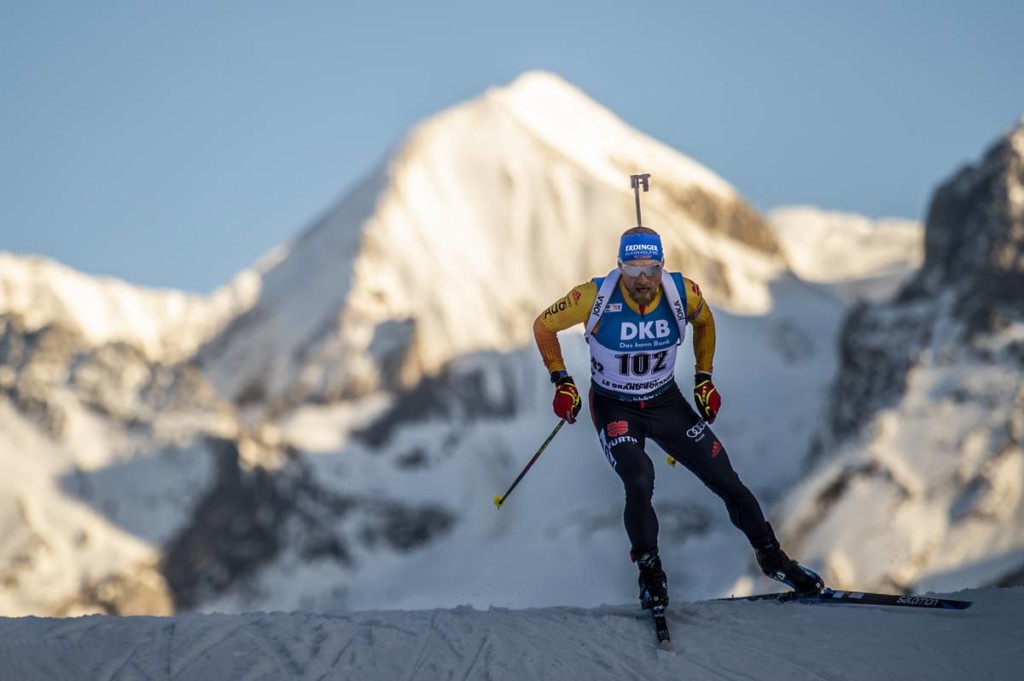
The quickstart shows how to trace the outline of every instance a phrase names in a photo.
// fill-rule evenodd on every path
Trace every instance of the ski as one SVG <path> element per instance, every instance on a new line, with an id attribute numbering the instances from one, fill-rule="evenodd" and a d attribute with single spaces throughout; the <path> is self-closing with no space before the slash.
<path id="1" fill-rule="evenodd" d="M 669 651 L 673 650 L 667 623 L 666 612 L 666 606 L 663 605 L 653 606 L 651 610 L 658 642 L 659 648 L 663 650 Z"/>
<path id="2" fill-rule="evenodd" d="M 795 592 L 789 592 L 762 594 L 750 596 L 714 599 L 720 601 L 764 601 L 791 602 L 807 604 L 834 604 L 890 606 L 950 610 L 962 610 L 971 606 L 973 602 L 960 600 L 928 596 L 918 596 L 835 590 L 826 588 L 819 594 L 802 594 Z"/>

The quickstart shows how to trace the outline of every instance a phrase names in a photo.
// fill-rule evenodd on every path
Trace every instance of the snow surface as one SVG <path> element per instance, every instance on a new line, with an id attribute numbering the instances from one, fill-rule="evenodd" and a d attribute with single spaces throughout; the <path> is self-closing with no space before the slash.
<path id="1" fill-rule="evenodd" d="M 944 681 L 1019 678 L 1024 656 L 1019 637 L 1024 618 L 1024 588 L 963 591 L 952 596 L 975 601 L 971 609 L 951 612 L 858 606 L 720 602 L 676 603 L 668 611 L 675 652 L 658 650 L 649 617 L 634 605 L 522 610 L 457 608 L 440 610 L 314 613 L 292 612 L 123 618 L 98 616 L 73 619 L 0 619 L 0 678 L 24 681 L 111 681 L 127 679 L 210 681 L 309 680 L 404 681 L 453 679 L 622 681 L 751 679 L 789 681 L 832 679 L 886 679 Z"/>

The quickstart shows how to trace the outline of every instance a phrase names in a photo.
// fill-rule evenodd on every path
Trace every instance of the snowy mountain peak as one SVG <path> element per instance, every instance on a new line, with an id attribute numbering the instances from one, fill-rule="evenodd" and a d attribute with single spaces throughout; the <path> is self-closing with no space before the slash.
<path id="1" fill-rule="evenodd" d="M 613 186 L 619 186 L 624 175 L 640 172 L 651 172 L 657 178 L 671 177 L 675 181 L 689 182 L 723 197 L 736 197 L 736 192 L 728 183 L 706 167 L 653 139 L 631 128 L 613 113 L 589 97 L 580 89 L 551 72 L 532 71 L 523 74 L 508 86 L 489 90 L 483 99 L 503 108 L 540 139 L 598 174 Z M 632 159 L 623 155 L 623 149 L 629 149 Z M 629 161 L 634 161 L 639 165 L 631 167 Z"/>
<path id="2" fill-rule="evenodd" d="M 928 211 L 924 265 L 918 277 L 908 289 L 907 296 L 932 295 L 940 289 L 956 285 L 961 297 L 981 293 L 1000 296 L 1018 294 L 1024 282 L 1024 123 L 1005 134 L 987 150 L 981 161 L 961 169 L 936 190 Z"/>
<path id="3" fill-rule="evenodd" d="M 1018 144 L 1024 140 L 1024 115 L 1023 113 L 1014 127 L 1009 131 L 1009 136 L 1013 138 L 1015 144 Z M 1024 155 L 1024 151 L 1021 151 L 1022 155 Z"/>
<path id="4" fill-rule="evenodd" d="M 671 266 L 688 272 L 718 304 L 734 310 L 764 310 L 771 306 L 767 283 L 782 264 L 776 241 L 763 220 L 718 177 L 695 162 L 632 129 L 574 87 L 548 73 L 529 73 L 510 85 L 444 111 L 417 127 L 374 174 L 286 250 L 278 263 L 266 271 L 260 301 L 203 351 L 203 361 L 225 394 L 237 398 L 333 399 L 408 384 L 458 356 L 481 351 L 507 350 L 529 344 L 534 315 L 574 285 L 613 268 L 618 235 L 636 222 L 629 174 L 652 172 L 651 191 L 643 197 L 644 222 L 661 230 Z"/>

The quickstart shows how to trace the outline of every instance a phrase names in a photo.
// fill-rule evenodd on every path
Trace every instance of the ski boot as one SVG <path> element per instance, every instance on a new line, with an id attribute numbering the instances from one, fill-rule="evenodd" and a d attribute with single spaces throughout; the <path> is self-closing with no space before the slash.
<path id="1" fill-rule="evenodd" d="M 824 587 L 823 579 L 815 572 L 801 565 L 796 561 L 792 559 L 782 550 L 773 530 L 769 524 L 769 532 L 764 541 L 755 546 L 756 558 L 758 564 L 763 573 L 768 577 L 785 584 L 799 594 L 812 595 L 820 593 Z"/>
<path id="2" fill-rule="evenodd" d="M 669 602 L 666 576 L 661 564 L 657 548 L 639 554 L 635 551 L 631 552 L 631 558 L 637 563 L 639 570 L 638 582 L 640 589 L 639 597 L 642 609 L 652 609 L 667 606 Z"/>

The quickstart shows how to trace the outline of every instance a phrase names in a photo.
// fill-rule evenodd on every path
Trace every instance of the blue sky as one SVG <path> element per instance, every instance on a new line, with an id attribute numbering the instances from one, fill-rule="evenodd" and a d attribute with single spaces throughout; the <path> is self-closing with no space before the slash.
<path id="1" fill-rule="evenodd" d="M 432 2 L 428 3 L 278 2 L 0 2 L 0 250 L 43 254 L 90 273 L 112 275 L 143 285 L 208 292 L 299 231 L 381 160 L 412 124 L 530 69 L 554 70 L 633 125 L 718 172 L 760 209 L 799 203 L 878 216 L 922 217 L 934 185 L 982 151 L 1024 113 L 1024 2 L 629 2 Z"/>

